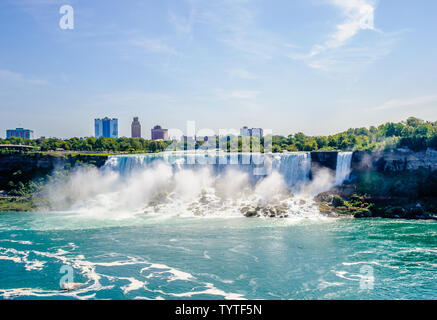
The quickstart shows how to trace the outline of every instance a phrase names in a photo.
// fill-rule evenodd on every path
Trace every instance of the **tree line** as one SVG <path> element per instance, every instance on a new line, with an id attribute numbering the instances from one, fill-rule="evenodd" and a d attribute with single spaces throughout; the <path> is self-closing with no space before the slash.
<path id="1" fill-rule="evenodd" d="M 140 138 L 132 138 L 122 137 L 117 139 L 113 138 L 107 138 L 103 137 L 97 138 L 93 137 L 83 138 L 78 138 L 76 137 L 68 139 L 50 138 L 41 138 L 33 140 L 13 137 L 6 139 L 0 139 L 0 144 L 28 145 L 36 147 L 41 151 L 72 151 L 95 152 L 131 152 L 135 151 L 154 152 L 164 151 L 171 142 L 170 141 L 152 140 L 148 140 Z"/>
<path id="2" fill-rule="evenodd" d="M 352 128 L 344 132 L 327 136 L 308 136 L 301 132 L 285 136 L 276 135 L 271 137 L 272 152 L 295 151 L 333 150 L 353 151 L 357 150 L 364 151 L 377 151 L 405 147 L 415 151 L 425 150 L 429 148 L 437 149 L 437 122 L 425 121 L 411 116 L 405 121 L 395 123 L 391 122 L 383 124 L 377 127 L 373 126 L 369 128 Z M 228 136 L 226 137 L 216 137 L 207 141 L 183 142 L 147 140 L 142 138 L 132 138 L 122 137 L 117 139 L 100 137 L 76 138 L 65 139 L 53 138 L 41 138 L 33 140 L 17 138 L 0 139 L 0 144 L 17 144 L 33 146 L 43 151 L 116 152 L 159 152 L 167 149 L 174 150 L 181 150 L 216 147 L 229 151 L 251 151 L 254 146 L 261 147 L 254 150 L 263 152 L 264 138 L 253 138 Z"/>
<path id="3" fill-rule="evenodd" d="M 406 147 L 414 151 L 420 151 L 429 148 L 437 149 L 437 122 L 431 122 L 422 120 L 414 117 L 411 117 L 404 121 L 396 123 L 391 122 L 383 124 L 377 127 L 373 126 L 369 128 L 352 128 L 344 132 L 327 136 L 307 136 L 302 133 L 298 133 L 287 137 L 277 136 L 273 136 L 273 152 L 279 152 L 284 150 L 291 151 L 337 150 L 350 151 L 378 151 Z"/>

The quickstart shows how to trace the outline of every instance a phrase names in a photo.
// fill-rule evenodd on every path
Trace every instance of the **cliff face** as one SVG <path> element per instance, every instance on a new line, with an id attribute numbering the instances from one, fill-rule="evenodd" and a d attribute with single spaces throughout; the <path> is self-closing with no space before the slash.
<path id="1" fill-rule="evenodd" d="M 430 149 L 422 152 L 418 152 L 402 149 L 374 153 L 358 152 L 354 153 L 352 163 L 352 173 L 353 183 L 359 193 L 380 197 L 397 197 L 413 199 L 418 199 L 426 197 L 437 198 L 437 151 Z"/>
<path id="2" fill-rule="evenodd" d="M 70 168 L 80 164 L 90 164 L 99 167 L 104 165 L 107 159 L 107 156 L 96 156 L 78 155 L 74 156 L 70 155 L 62 156 L 58 156 L 42 154 L 17 154 L 15 155 L 0 155 L 0 190 L 8 190 L 10 187 L 10 182 L 16 183 L 20 182 L 25 183 L 34 179 L 43 177 L 51 173 L 56 168 Z"/>
<path id="3" fill-rule="evenodd" d="M 437 220 L 437 151 L 431 149 L 421 152 L 416 152 L 404 149 L 379 152 L 354 152 L 352 160 L 351 180 L 344 185 L 318 196 L 316 200 L 319 204 L 320 211 L 328 214 L 347 215 L 352 215 L 357 218 L 367 218 L 376 217 L 400 219 L 428 219 Z"/>
<path id="4" fill-rule="evenodd" d="M 319 167 L 323 167 L 328 168 L 332 170 L 336 170 L 338 151 L 314 151 L 312 152 L 311 153 L 311 157 L 312 171 L 318 168 Z"/>
<path id="5" fill-rule="evenodd" d="M 437 170 L 437 150 L 429 149 L 426 151 L 416 152 L 406 149 L 397 149 L 395 150 L 374 153 L 360 152 L 355 152 L 353 156 L 352 165 L 352 170 L 365 171 L 392 172 L 398 172 L 422 170 L 424 169 L 432 172 Z"/>

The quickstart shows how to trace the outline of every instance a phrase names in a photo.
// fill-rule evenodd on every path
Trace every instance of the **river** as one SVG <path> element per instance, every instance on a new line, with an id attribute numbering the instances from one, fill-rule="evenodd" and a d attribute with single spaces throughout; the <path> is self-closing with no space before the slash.
<path id="1" fill-rule="evenodd" d="M 329 218 L 307 219 L 189 218 L 136 217 L 119 221 L 102 221 L 79 218 L 72 214 L 38 213 L 1 213 L 0 234 L 0 298 L 9 299 L 196 299 L 436 299 L 437 292 L 437 223 L 413 221 L 334 219 Z M 64 273 L 59 273 L 64 265 L 71 266 L 74 282 L 84 283 L 82 287 L 72 291 L 61 291 L 59 283 Z"/>
<path id="2" fill-rule="evenodd" d="M 0 298 L 5 299 L 437 299 L 437 224 L 432 221 L 416 221 L 372 219 L 332 218 L 320 215 L 311 195 L 349 178 L 350 154 L 343 154 L 337 165 L 337 174 L 320 175 L 309 180 L 310 160 L 307 153 L 296 153 L 273 158 L 266 176 L 250 178 L 247 173 L 260 173 L 258 165 L 206 168 L 196 165 L 197 171 L 182 165 L 178 156 L 167 163 L 149 161 L 161 156 L 126 156 L 110 158 L 104 168 L 80 168 L 66 179 L 56 180 L 48 185 L 46 192 L 55 209 L 26 213 L 0 213 Z M 288 215 L 269 219 L 261 213 L 266 207 L 270 210 L 280 206 Z M 261 214 L 256 218 L 245 218 L 241 211 L 252 204 Z M 75 290 L 65 291 L 60 288 L 65 283 L 79 283 Z"/>

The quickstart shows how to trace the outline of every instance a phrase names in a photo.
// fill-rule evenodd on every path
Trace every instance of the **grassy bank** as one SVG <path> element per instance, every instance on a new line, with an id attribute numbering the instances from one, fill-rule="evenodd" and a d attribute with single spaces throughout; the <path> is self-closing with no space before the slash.
<path id="1" fill-rule="evenodd" d="M 36 209 L 34 204 L 30 197 L 25 198 L 21 198 L 12 197 L 8 198 L 0 198 L 0 212 L 23 212 L 32 211 Z"/>

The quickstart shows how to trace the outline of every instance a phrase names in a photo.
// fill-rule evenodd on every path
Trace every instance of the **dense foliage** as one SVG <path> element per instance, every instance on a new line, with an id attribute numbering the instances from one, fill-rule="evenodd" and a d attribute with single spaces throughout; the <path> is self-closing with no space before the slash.
<path id="1" fill-rule="evenodd" d="M 272 152 L 291 151 L 337 150 L 347 151 L 358 150 L 378 151 L 401 147 L 407 147 L 412 150 L 417 151 L 433 148 L 437 149 L 437 122 L 428 122 L 410 116 L 406 121 L 397 123 L 388 123 L 375 127 L 350 129 L 344 132 L 327 136 L 307 136 L 302 133 L 292 134 L 286 137 L 282 136 L 271 136 Z M 229 151 L 250 151 L 252 146 L 258 146 L 253 151 L 263 151 L 264 142 L 268 140 L 254 138 L 247 142 L 241 137 L 229 136 L 212 139 L 208 141 L 186 142 L 158 141 L 123 137 L 118 139 L 110 138 L 73 138 L 64 140 L 56 138 L 43 138 L 32 140 L 18 138 L 0 139 L 0 144 L 20 144 L 34 146 L 41 151 L 57 151 L 104 152 L 158 152 L 166 150 L 170 146 L 170 150 L 179 150 L 199 148 L 219 148 Z"/>
<path id="2" fill-rule="evenodd" d="M 388 123 L 375 127 L 350 129 L 344 132 L 328 136 L 307 136 L 302 133 L 298 133 L 287 137 L 277 136 L 273 136 L 273 152 L 278 152 L 283 150 L 292 151 L 334 150 L 352 151 L 355 150 L 365 151 L 363 150 L 375 151 L 391 149 L 401 147 L 407 147 L 412 150 L 416 151 L 425 150 L 429 148 L 437 149 L 437 122 L 426 122 L 418 118 L 410 117 L 406 121 L 398 123 Z"/>

